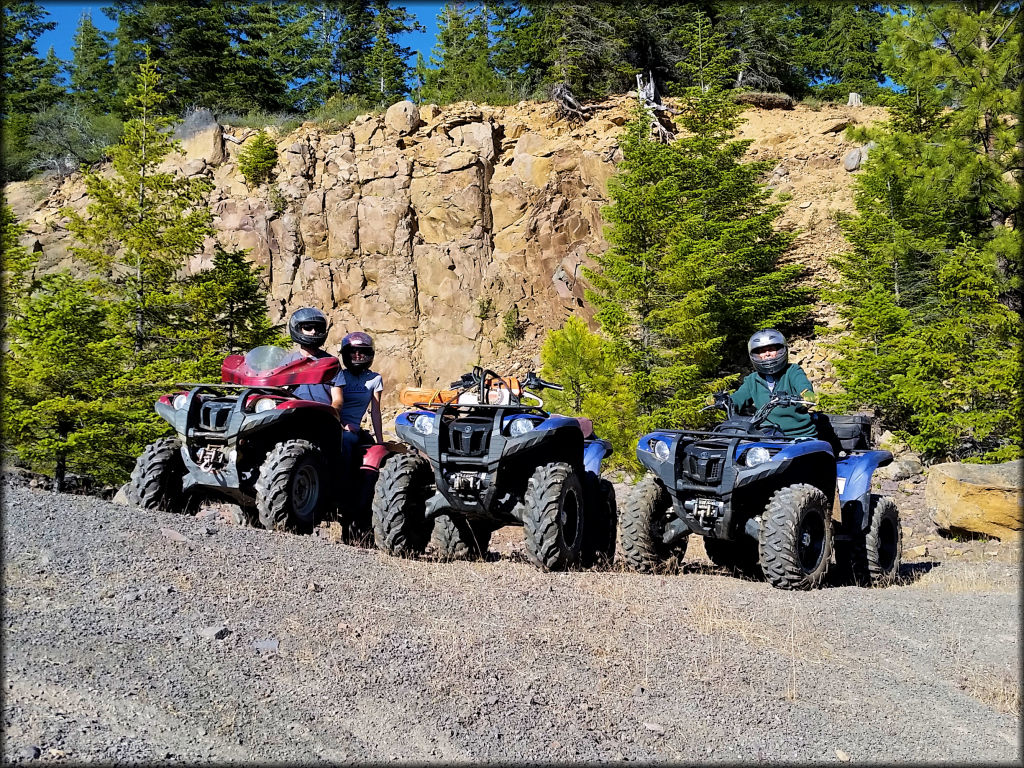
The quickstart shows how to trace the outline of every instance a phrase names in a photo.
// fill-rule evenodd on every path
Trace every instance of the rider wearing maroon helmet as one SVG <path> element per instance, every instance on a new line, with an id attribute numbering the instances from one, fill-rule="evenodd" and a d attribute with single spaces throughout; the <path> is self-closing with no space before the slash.
<path id="1" fill-rule="evenodd" d="M 341 356 L 343 368 L 332 383 L 332 404 L 338 413 L 343 429 L 343 455 L 349 456 L 353 448 L 361 442 L 383 443 L 381 408 L 383 384 L 381 375 L 369 369 L 374 357 L 374 345 L 371 337 L 363 332 L 353 332 L 345 336 L 341 345 Z M 359 426 L 369 406 L 374 440 Z"/>

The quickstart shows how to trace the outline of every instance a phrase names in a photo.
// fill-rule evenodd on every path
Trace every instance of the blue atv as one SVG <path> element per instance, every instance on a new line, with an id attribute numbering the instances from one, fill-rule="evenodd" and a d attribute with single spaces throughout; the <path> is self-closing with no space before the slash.
<path id="1" fill-rule="evenodd" d="M 416 556 L 431 547 L 441 559 L 465 559 L 485 555 L 492 532 L 506 525 L 523 525 L 527 556 L 537 567 L 553 571 L 610 561 L 615 553 L 616 509 L 613 485 L 600 477 L 601 463 L 612 451 L 609 442 L 595 437 L 589 421 L 545 412 L 541 398 L 528 390 L 563 389 L 530 373 L 522 382 L 476 366 L 447 390 L 403 389 L 399 400 L 414 408 L 396 417 L 396 432 L 410 450 L 391 456 L 382 468 L 373 501 L 373 526 L 377 547 L 395 556 Z"/>
<path id="2" fill-rule="evenodd" d="M 821 587 L 833 557 L 860 585 L 873 586 L 888 584 L 898 575 L 902 552 L 902 530 L 894 500 L 870 492 L 874 470 L 893 461 L 890 451 L 869 450 L 870 418 L 862 416 L 835 416 L 813 413 L 819 437 L 786 437 L 766 419 L 774 408 L 814 404 L 785 394 L 775 394 L 752 415 L 739 415 L 729 394 L 720 392 L 709 407 L 725 410 L 726 418 L 709 430 L 660 430 L 643 436 L 637 447 L 637 458 L 651 471 L 634 488 L 620 515 L 620 540 L 626 564 L 634 570 L 653 570 L 673 557 L 682 560 L 690 533 L 702 535 L 708 557 L 716 564 L 747 577 L 764 576 L 775 588 L 804 589 Z M 838 492 L 840 519 L 833 522 L 833 510 Z"/>

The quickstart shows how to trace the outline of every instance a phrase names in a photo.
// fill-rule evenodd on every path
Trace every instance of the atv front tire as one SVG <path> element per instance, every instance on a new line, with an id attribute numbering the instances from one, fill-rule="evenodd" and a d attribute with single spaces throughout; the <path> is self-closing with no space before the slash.
<path id="1" fill-rule="evenodd" d="M 584 536 L 581 551 L 581 566 L 586 567 L 609 565 L 614 561 L 617 532 L 617 507 L 614 487 L 607 479 L 591 477 L 584 522 Z"/>
<path id="2" fill-rule="evenodd" d="M 832 557 L 833 543 L 832 523 L 827 496 L 817 487 L 807 484 L 796 484 L 780 489 L 773 494 L 763 514 L 759 542 L 759 560 L 766 579 L 775 587 L 789 590 L 819 588 L 823 583 Z"/>
<path id="3" fill-rule="evenodd" d="M 567 570 L 578 563 L 583 539 L 584 495 L 579 477 L 570 464 L 558 462 L 539 466 L 529 479 L 522 507 L 524 536 L 528 558 L 537 566 L 548 571 Z"/>
<path id="4" fill-rule="evenodd" d="M 255 487 L 259 519 L 264 528 L 271 530 L 291 530 L 302 533 L 310 533 L 321 511 L 326 505 L 329 485 L 324 458 L 319 448 L 311 442 L 304 440 L 289 440 L 274 446 L 263 461 Z"/>
<path id="5" fill-rule="evenodd" d="M 422 554 L 426 547 L 431 531 L 430 523 L 425 516 L 428 488 L 432 478 L 429 462 L 414 453 L 402 453 L 390 456 L 381 469 L 376 485 L 372 505 L 372 520 L 375 542 L 378 548 L 394 556 L 413 556 Z"/>
<path id="6" fill-rule="evenodd" d="M 684 558 L 688 541 L 688 536 L 671 545 L 666 545 L 663 540 L 665 527 L 670 518 L 672 505 L 671 497 L 662 485 L 651 475 L 645 475 L 631 490 L 620 514 L 620 542 L 624 561 L 631 570 L 646 572 L 651 572 L 674 555 L 679 562 Z"/>
<path id="7" fill-rule="evenodd" d="M 892 583 L 898 576 L 902 555 L 902 530 L 896 505 L 892 498 L 872 494 L 870 498 L 869 523 L 867 530 L 852 532 L 848 548 L 849 566 L 855 581 L 859 586 L 872 587 L 885 586 Z"/>
<path id="8" fill-rule="evenodd" d="M 492 531 L 491 526 L 481 521 L 471 521 L 460 515 L 440 514 L 434 520 L 430 544 L 438 557 L 443 560 L 468 560 L 482 558 L 487 552 Z"/>
<path id="9" fill-rule="evenodd" d="M 187 511 L 188 505 L 186 495 L 183 489 L 183 481 L 187 473 L 181 454 L 181 443 L 175 436 L 158 440 L 147 446 L 143 452 L 137 459 L 126 493 L 127 498 L 133 503 L 148 510 L 182 513 Z"/>

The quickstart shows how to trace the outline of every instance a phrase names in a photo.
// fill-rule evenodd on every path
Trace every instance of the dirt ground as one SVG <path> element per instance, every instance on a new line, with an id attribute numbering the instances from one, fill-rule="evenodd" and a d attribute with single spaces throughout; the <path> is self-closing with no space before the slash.
<path id="1" fill-rule="evenodd" d="M 928 546 L 927 555 L 909 557 L 898 585 L 883 590 L 834 585 L 811 593 L 789 593 L 727 575 L 708 564 L 698 541 L 691 545 L 680 574 L 643 575 L 612 569 L 546 574 L 524 562 L 519 528 L 498 531 L 486 561 L 447 563 L 395 559 L 375 550 L 336 543 L 328 536 L 296 536 L 230 525 L 216 516 L 184 517 L 142 511 L 86 496 L 61 495 L 7 484 L 3 489 L 3 760 L 14 762 L 472 762 L 975 762 L 1020 764 L 1020 549 L 995 542 L 930 540 L 913 483 L 901 501 L 909 547 Z"/>

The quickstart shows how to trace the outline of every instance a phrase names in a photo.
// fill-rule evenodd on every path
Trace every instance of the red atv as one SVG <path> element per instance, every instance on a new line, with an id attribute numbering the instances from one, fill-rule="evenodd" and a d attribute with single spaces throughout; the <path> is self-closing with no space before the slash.
<path id="1" fill-rule="evenodd" d="M 339 361 L 334 357 L 293 359 L 295 354 L 276 346 L 260 346 L 243 355 L 229 355 L 222 364 L 221 384 L 181 384 L 179 393 L 162 396 L 154 405 L 158 414 L 174 427 L 177 436 L 160 439 L 148 446 L 138 458 L 127 491 L 128 499 L 144 508 L 181 512 L 193 511 L 203 499 L 228 501 L 240 505 L 247 523 L 308 533 L 319 520 L 338 515 L 350 537 L 370 531 L 370 507 L 379 467 L 389 450 L 381 444 L 362 448 L 348 469 L 341 466 L 342 429 L 336 411 L 328 404 L 297 398 L 291 391 L 296 385 L 330 383 L 338 373 Z M 358 482 L 359 493 L 345 492 L 345 502 L 338 506 L 344 486 Z"/>

